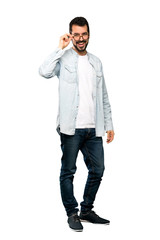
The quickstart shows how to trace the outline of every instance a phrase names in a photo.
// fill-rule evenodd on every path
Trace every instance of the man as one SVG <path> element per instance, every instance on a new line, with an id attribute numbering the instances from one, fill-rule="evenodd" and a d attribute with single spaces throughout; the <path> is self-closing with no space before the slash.
<path id="1" fill-rule="evenodd" d="M 70 22 L 69 27 L 70 33 L 63 35 L 60 39 L 58 48 L 51 54 L 41 66 L 39 70 L 41 76 L 48 78 L 54 77 L 56 75 L 59 79 L 59 109 L 57 119 L 57 130 L 60 135 L 62 154 L 61 162 L 62 162 L 60 177 L 60 184 L 62 201 L 66 211 L 70 228 L 76 231 L 82 231 L 83 227 L 80 221 L 88 221 L 93 223 L 110 224 L 109 220 L 101 218 L 92 210 L 94 201 L 104 172 L 104 154 L 102 137 L 107 131 L 107 143 L 113 142 L 114 134 L 111 113 L 111 109 L 106 88 L 101 61 L 95 56 L 87 52 L 86 49 L 89 42 L 90 33 L 88 23 L 86 19 L 82 17 L 76 17 Z M 78 217 L 78 204 L 74 196 L 73 189 L 73 180 L 76 169 L 76 161 L 79 150 L 82 152 L 85 163 L 88 169 L 88 177 L 84 191 L 83 202 L 81 202 L 81 211 Z M 72 40 L 73 47 L 67 50 L 65 49 Z"/>

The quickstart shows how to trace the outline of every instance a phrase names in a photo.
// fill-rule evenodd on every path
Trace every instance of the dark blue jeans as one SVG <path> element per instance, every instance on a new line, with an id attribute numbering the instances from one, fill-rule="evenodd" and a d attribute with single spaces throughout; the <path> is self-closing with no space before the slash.
<path id="1" fill-rule="evenodd" d="M 60 184 L 62 201 L 65 208 L 68 216 L 72 215 L 73 213 L 78 212 L 78 204 L 74 196 L 73 189 L 73 183 L 74 175 L 76 171 L 76 161 L 79 150 L 82 152 L 84 159 L 86 165 L 88 169 L 88 177 L 85 188 L 83 198 L 83 202 L 81 202 L 81 210 L 84 214 L 89 211 L 93 208 L 93 203 L 95 199 L 103 174 L 104 170 L 104 158 L 103 141 L 102 137 L 95 137 L 95 128 L 87 128 L 85 129 L 76 129 L 74 135 L 67 135 L 60 132 L 62 154 L 61 163 L 62 163 L 60 177 Z"/>

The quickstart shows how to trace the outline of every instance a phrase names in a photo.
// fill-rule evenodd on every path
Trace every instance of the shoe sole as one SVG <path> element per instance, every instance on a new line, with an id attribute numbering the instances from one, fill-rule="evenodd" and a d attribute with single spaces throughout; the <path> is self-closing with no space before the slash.
<path id="1" fill-rule="evenodd" d="M 91 222 L 87 220 L 80 219 L 81 222 L 86 222 L 90 223 L 97 224 L 109 225 L 111 223 L 97 223 Z"/>
<path id="2" fill-rule="evenodd" d="M 83 232 L 83 229 L 79 230 L 70 228 L 72 231 L 77 232 Z"/>

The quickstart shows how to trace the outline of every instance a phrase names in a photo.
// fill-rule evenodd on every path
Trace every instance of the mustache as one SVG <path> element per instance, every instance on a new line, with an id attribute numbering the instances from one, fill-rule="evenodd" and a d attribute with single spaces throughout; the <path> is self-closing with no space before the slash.
<path id="1" fill-rule="evenodd" d="M 82 41 L 77 41 L 76 44 L 82 43 L 86 43 L 86 41 L 84 40 Z"/>

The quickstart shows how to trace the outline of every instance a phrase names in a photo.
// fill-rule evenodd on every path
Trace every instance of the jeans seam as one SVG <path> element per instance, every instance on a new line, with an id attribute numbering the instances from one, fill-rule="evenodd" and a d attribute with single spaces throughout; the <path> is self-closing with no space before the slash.
<path id="1" fill-rule="evenodd" d="M 92 168 L 94 174 L 94 169 L 91 157 L 90 156 L 88 149 L 85 143 L 84 144 L 84 145 L 86 149 L 86 151 L 88 155 L 90 161 L 92 165 Z"/>
<path id="2" fill-rule="evenodd" d="M 92 170 L 94 174 L 94 169 L 91 157 L 90 156 L 88 149 L 85 143 L 84 145 L 89 158 L 90 162 L 92 166 Z M 92 187 L 93 183 L 89 185 L 91 186 L 89 188 L 87 197 L 86 202 L 88 205 L 88 195 L 90 194 Z"/>

